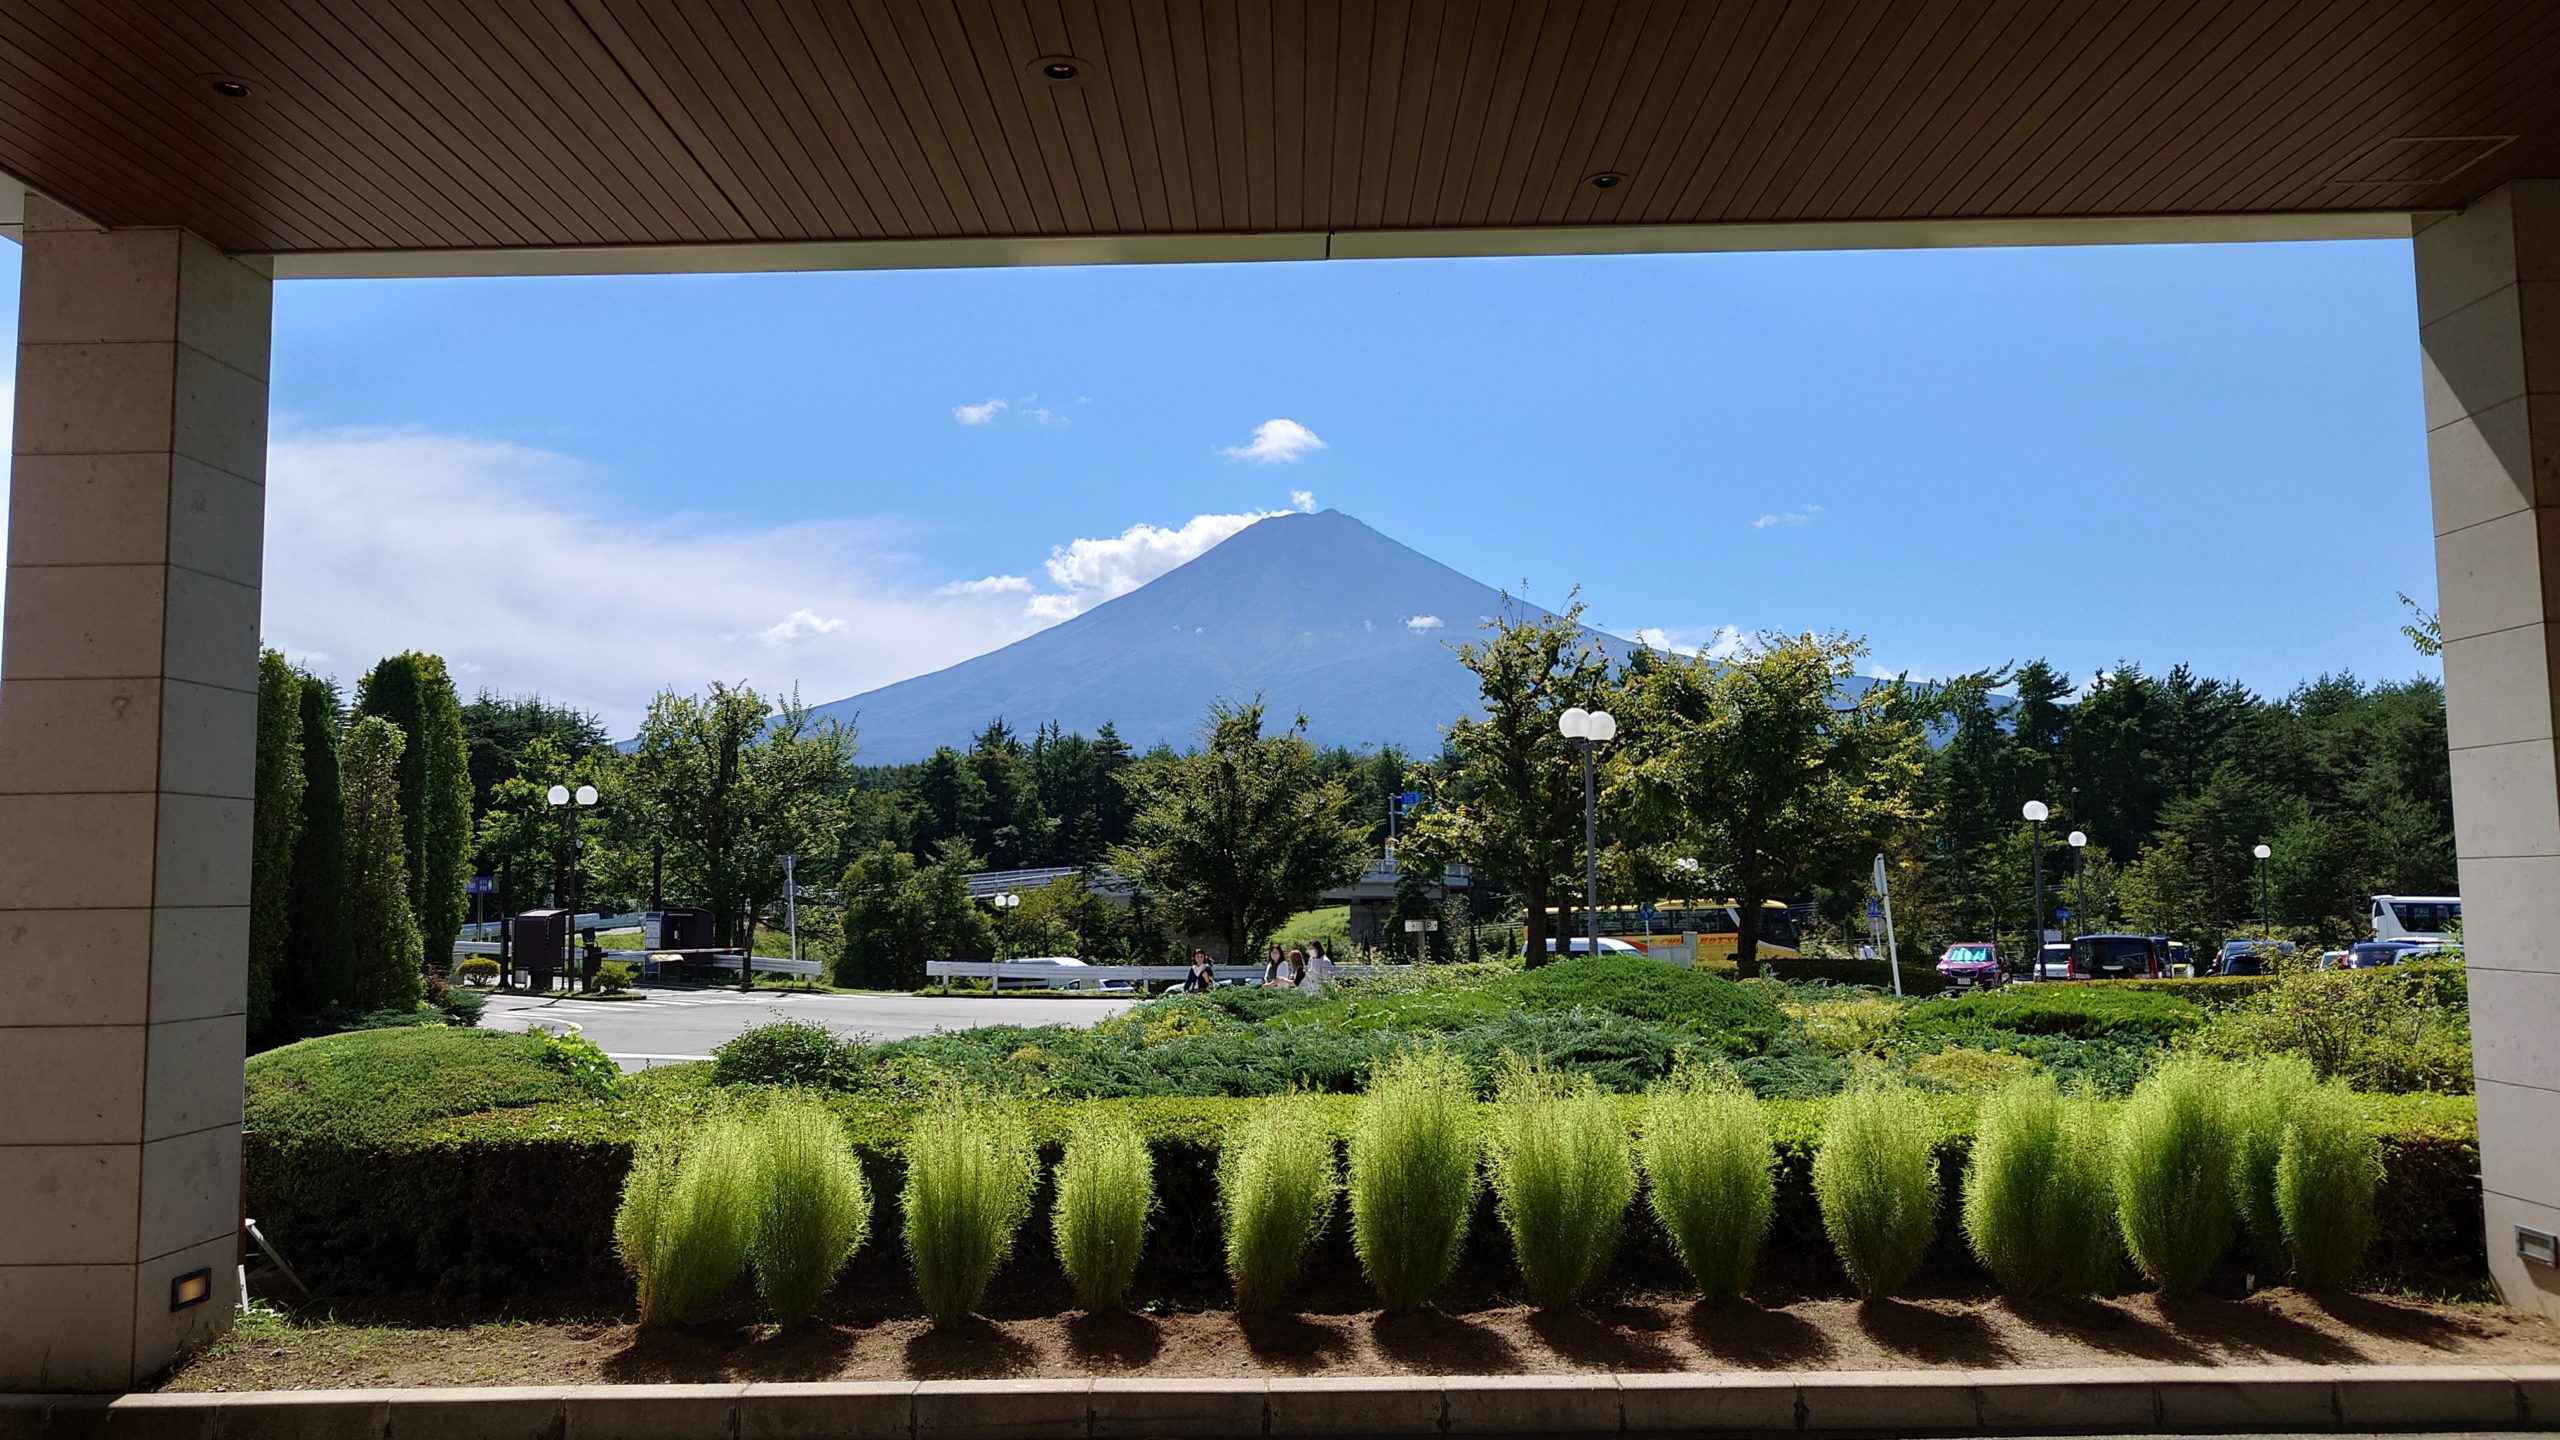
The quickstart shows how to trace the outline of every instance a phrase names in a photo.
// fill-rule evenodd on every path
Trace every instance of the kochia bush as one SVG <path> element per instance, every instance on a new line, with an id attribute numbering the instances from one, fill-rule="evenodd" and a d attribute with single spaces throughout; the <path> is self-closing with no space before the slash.
<path id="1" fill-rule="evenodd" d="M 1155 1205 L 1152 1158 L 1148 1147 L 1126 1114 L 1087 1107 L 1078 1114 L 1057 1170 L 1052 1215 L 1054 1246 L 1084 1310 L 1095 1311 L 1119 1306 L 1128 1291 L 1145 1242 L 1148 1222 Z"/>
<path id="2" fill-rule="evenodd" d="M 1480 1190 L 1479 1149 L 1472 1084 L 1464 1066 L 1444 1051 L 1408 1054 L 1381 1064 L 1360 1106 L 1349 1144 L 1349 1191 L 1354 1245 L 1365 1276 L 1389 1311 L 1411 1310 L 1428 1300 L 1453 1274 Z"/>
<path id="3" fill-rule="evenodd" d="M 1502 1078 L 1487 1152 L 1498 1213 L 1511 1238 L 1529 1300 L 1543 1309 L 1571 1305 L 1599 1279 L 1614 1254 L 1636 1183 L 1629 1140 L 1612 1104 L 1588 1077 L 1568 1078 L 1516 1062 Z"/>
<path id="4" fill-rule="evenodd" d="M 1023 1121 L 1013 1105 L 984 1097 L 945 1096 L 930 1103 L 915 1121 L 905 1144 L 907 1171 L 902 1197 L 905 1239 L 924 1306 L 937 1326 L 958 1323 L 979 1307 L 995 1272 L 1007 1257 L 1028 1213 L 1040 1163 Z"/>
<path id="5" fill-rule="evenodd" d="M 2065 1098 L 2051 1076 L 2038 1075 L 2009 1084 L 1982 1103 L 1964 1180 L 1962 1223 L 1973 1252 L 2009 1292 L 2026 1296 L 2085 1295 L 2102 1291 L 2115 1280 L 2123 1260 L 2114 1211 L 2109 1133 L 2101 1107 L 2086 1098 Z"/>
<path id="6" fill-rule="evenodd" d="M 1690 1072 L 1657 1086 L 1646 1101 L 1639 1148 L 1651 1209 L 1710 1304 L 1737 1298 L 1748 1286 L 1774 1207 L 1776 1154 L 1760 1100 L 1737 1084 L 1719 1084 Z"/>
<path id="7" fill-rule="evenodd" d="M 2283 1133 L 2274 1184 L 2276 1207 L 2297 1283 L 2314 1290 L 2342 1286 L 2354 1274 L 2372 1238 L 2377 1216 L 2376 1196 L 2384 1174 L 2379 1142 L 2364 1102 L 2342 1084 L 2321 1085 L 2299 1095 Z"/>
<path id="8" fill-rule="evenodd" d="M 1340 1181 L 1333 1143 L 1310 1097 L 1292 1094 L 1258 1106 L 1226 1133 L 1216 1177 L 1226 1264 L 1240 1311 L 1257 1311 L 1274 1305 L 1301 1271 L 1308 1250 L 1323 1233 L 1339 1199 Z"/>
<path id="9" fill-rule="evenodd" d="M 1916 1272 L 1936 1232 L 1939 1185 L 1929 1112 L 1916 1096 L 1898 1083 L 1867 1083 L 1842 1094 L 1831 1107 L 1812 1166 L 1813 1187 L 1826 1230 L 1848 1276 L 1862 1297 L 1870 1299 L 1895 1295 Z"/>
<path id="10" fill-rule="evenodd" d="M 778 1096 L 755 1123 L 753 1185 L 756 1209 L 750 1254 L 756 1285 L 777 1321 L 787 1325 L 812 1315 L 866 1235 L 871 1213 L 871 1194 L 841 1125 L 818 1099 L 802 1093 Z"/>
<path id="11" fill-rule="evenodd" d="M 2169 1294 L 2196 1290 L 2229 1248 L 2236 1225 L 2231 1180 L 2234 1151 L 2226 1092 L 2237 1080 L 2230 1065 L 2193 1054 L 2172 1057 L 2140 1083 L 2120 1114 L 2114 1173 L 2117 1212 L 2127 1250 L 2144 1274 Z"/>
<path id="12" fill-rule="evenodd" d="M 2260 1058 L 2246 1066 L 2243 1077 L 2226 1096 L 2232 1151 L 2231 1184 L 2235 1212 L 2260 1266 L 2279 1274 L 2287 1268 L 2287 1249 L 2276 1199 L 2276 1172 L 2289 1118 L 2304 1094 L 2318 1084 L 2311 1065 L 2299 1056 L 2278 1055 Z"/>
<path id="13" fill-rule="evenodd" d="M 643 1326 L 699 1319 L 732 1287 L 746 1266 L 757 1215 L 754 1142 L 736 1121 L 724 1117 L 679 1129 L 671 1127 L 646 1133 L 637 1140 L 614 1226 L 616 1248 L 635 1285 Z"/>

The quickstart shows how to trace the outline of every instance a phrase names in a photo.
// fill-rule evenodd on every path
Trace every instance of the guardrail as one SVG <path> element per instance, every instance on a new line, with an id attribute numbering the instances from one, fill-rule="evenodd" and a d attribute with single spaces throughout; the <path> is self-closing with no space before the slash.
<path id="1" fill-rule="evenodd" d="M 1087 965 L 1071 967 L 1033 966 L 1010 962 L 947 961 L 929 961 L 926 968 L 929 979 L 967 978 L 1012 981 L 1051 988 L 1081 988 L 1107 981 L 1148 982 L 1157 981 L 1180 982 L 1191 974 L 1188 965 Z M 1265 973 L 1264 965 L 1213 965 L 1212 974 L 1221 983 L 1260 984 Z M 1411 965 L 1337 965 L 1336 978 L 1357 978 L 1409 972 Z"/>
<path id="2" fill-rule="evenodd" d="M 785 957 L 758 957 L 754 965 L 758 975 L 784 975 L 816 979 L 823 978 L 825 968 L 821 962 L 810 959 L 793 960 Z M 454 947 L 455 956 L 478 956 L 499 957 L 502 947 L 496 942 L 458 941 Z M 606 959 L 645 962 L 653 952 L 644 950 L 605 948 L 602 953 Z M 735 974 L 741 967 L 741 961 L 733 955 L 692 961 Z M 1175 966 L 1175 979 L 1185 973 Z"/>

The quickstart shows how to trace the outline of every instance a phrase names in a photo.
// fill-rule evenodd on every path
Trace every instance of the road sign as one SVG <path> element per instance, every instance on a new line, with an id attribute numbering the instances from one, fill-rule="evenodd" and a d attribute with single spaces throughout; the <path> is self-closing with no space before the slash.
<path id="1" fill-rule="evenodd" d="M 2067 920 L 2072 917 L 2072 912 L 2069 908 L 2057 907 L 2054 913 L 2056 919 Z"/>
<path id="2" fill-rule="evenodd" d="M 467 879 L 465 893 L 475 895 L 496 894 L 496 877 L 475 875 Z"/>
<path id="3" fill-rule="evenodd" d="M 1435 919 L 1408 919 L 1403 922 L 1403 928 L 1406 933 L 1423 933 L 1437 931 L 1440 927 L 1440 922 Z"/>
<path id="4" fill-rule="evenodd" d="M 1400 792 L 1397 797 L 1399 805 L 1404 808 L 1414 808 L 1420 806 L 1424 798 L 1421 792 L 1408 791 Z"/>
<path id="5" fill-rule="evenodd" d="M 1648 923 L 1658 917 L 1658 913 L 1654 907 L 1649 904 L 1640 905 L 1639 915 L 1641 920 Z"/>
<path id="6" fill-rule="evenodd" d="M 1871 897 L 1866 903 L 1866 913 L 1870 923 L 1880 923 L 1883 916 L 1883 905 L 1880 899 Z"/>

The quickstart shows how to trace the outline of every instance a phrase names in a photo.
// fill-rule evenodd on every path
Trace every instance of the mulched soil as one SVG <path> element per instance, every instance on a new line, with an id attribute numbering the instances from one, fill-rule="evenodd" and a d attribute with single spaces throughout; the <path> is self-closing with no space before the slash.
<path id="1" fill-rule="evenodd" d="M 440 1323 L 388 1309 L 327 1322 L 255 1321 L 180 1369 L 162 1388 L 188 1391 L 386 1386 L 1108 1376 L 1223 1377 L 1342 1374 L 1556 1374 L 1582 1371 L 1863 1370 L 2189 1364 L 2342 1363 L 2455 1364 L 2560 1363 L 2560 1324 L 2492 1306 L 2279 1290 L 2168 1301 L 2147 1293 L 2089 1302 L 2025 1302 L 1963 1294 L 1872 1303 L 1822 1296 L 1774 1296 L 1713 1310 L 1684 1297 L 1640 1298 L 1558 1314 L 1487 1302 L 1392 1317 L 1348 1306 L 1250 1318 L 1222 1310 L 1165 1309 L 1157 1313 L 1011 1315 L 938 1332 L 910 1314 L 853 1315 L 788 1331 L 747 1324 L 639 1332 L 625 1320 L 542 1319 Z"/>

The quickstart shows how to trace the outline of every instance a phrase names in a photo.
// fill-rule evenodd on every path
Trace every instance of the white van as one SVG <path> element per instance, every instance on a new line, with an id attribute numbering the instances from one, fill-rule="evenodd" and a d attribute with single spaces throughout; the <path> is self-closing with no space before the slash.
<path id="1" fill-rule="evenodd" d="M 2374 940 L 2411 940 L 2443 943 L 2451 941 L 2453 929 L 2461 922 L 2461 901 L 2459 896 L 2408 896 L 2378 895 L 2371 898 L 2371 921 Z"/>

